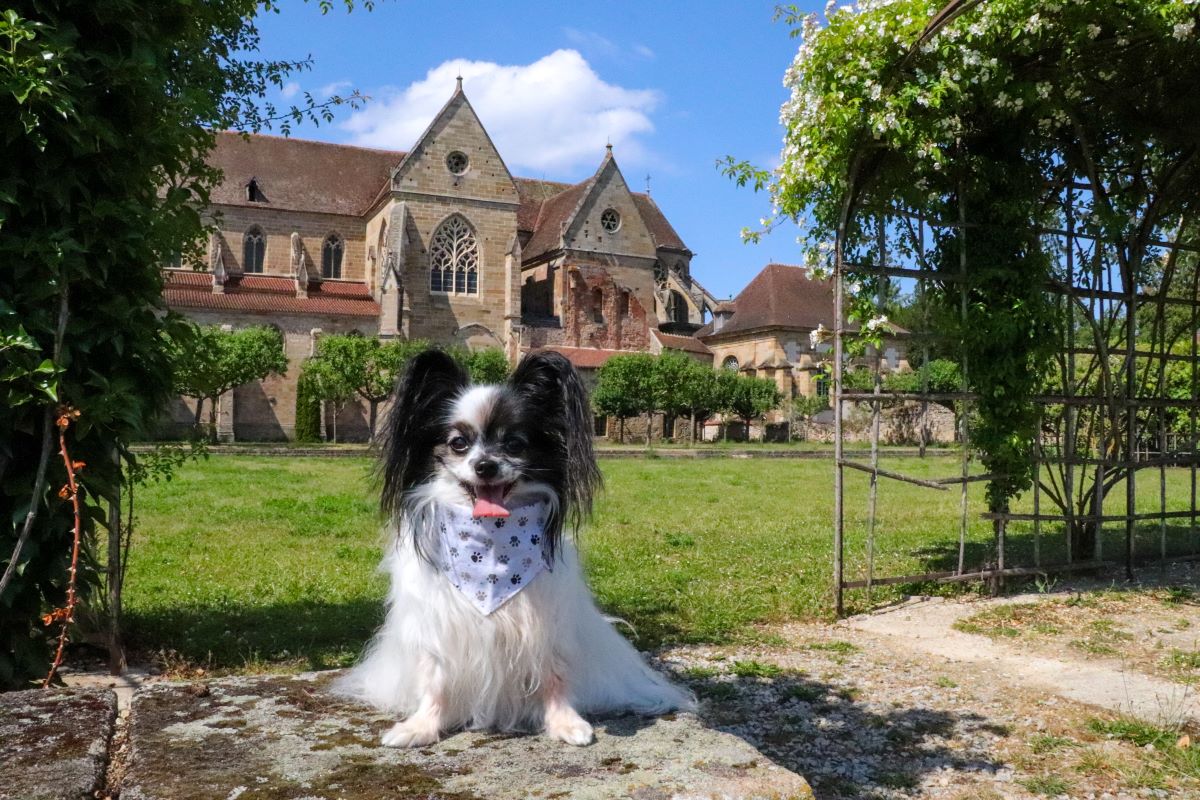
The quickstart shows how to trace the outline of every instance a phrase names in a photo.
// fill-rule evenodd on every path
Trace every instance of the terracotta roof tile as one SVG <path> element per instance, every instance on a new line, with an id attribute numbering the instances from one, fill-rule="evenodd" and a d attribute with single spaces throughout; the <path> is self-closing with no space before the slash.
<path id="1" fill-rule="evenodd" d="M 250 275 L 232 276 L 226 281 L 224 294 L 213 294 L 211 273 L 167 270 L 164 297 L 171 308 L 198 308 L 220 310 L 338 316 L 378 317 L 381 309 L 371 296 L 365 284 L 347 281 L 313 281 L 309 286 L 307 298 L 296 297 L 294 279 L 284 276 Z"/>
<path id="2" fill-rule="evenodd" d="M 542 348 L 538 348 L 536 352 L 547 351 L 557 352 L 563 355 L 578 369 L 597 369 L 615 355 L 630 355 L 633 351 L 614 350 L 608 349 L 561 346 L 548 346 Z"/>
<path id="3" fill-rule="evenodd" d="M 686 336 L 666 333 L 661 331 L 652 331 L 663 347 L 703 355 L 712 355 L 712 351 L 702 342 L 693 336 Z"/>
<path id="4" fill-rule="evenodd" d="M 752 280 L 732 302 L 733 313 L 719 331 L 715 331 L 711 322 L 696 333 L 700 336 L 721 336 L 755 329 L 777 327 L 813 329 L 822 323 L 828 328 L 833 326 L 834 306 L 833 285 L 831 280 L 818 281 L 809 279 L 807 270 L 798 266 L 779 264 L 769 264 Z M 727 304 L 722 303 L 718 311 Z"/>
<path id="5" fill-rule="evenodd" d="M 248 139 L 236 132 L 217 132 L 215 146 L 208 156 L 207 163 L 224 171 L 224 179 L 212 192 L 212 201 L 218 204 L 308 211 L 350 215 L 362 215 L 389 180 L 391 171 L 406 154 L 400 151 L 382 150 L 259 134 L 251 135 Z M 255 177 L 265 202 L 250 202 L 246 195 L 246 183 Z"/>

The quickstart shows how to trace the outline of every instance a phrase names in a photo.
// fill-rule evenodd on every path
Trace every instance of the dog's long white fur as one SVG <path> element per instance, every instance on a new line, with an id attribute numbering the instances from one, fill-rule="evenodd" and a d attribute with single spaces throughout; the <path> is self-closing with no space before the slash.
<path id="1" fill-rule="evenodd" d="M 409 530 L 401 530 L 382 566 L 392 577 L 386 619 L 361 662 L 338 683 L 340 691 L 402 716 L 413 714 L 426 694 L 433 669 L 441 673 L 440 720 L 442 731 L 461 727 L 509 730 L 540 729 L 547 707 L 543 690 L 553 674 L 564 682 L 567 701 L 578 712 L 595 714 L 629 712 L 652 714 L 694 709 L 694 698 L 650 668 L 597 608 L 582 575 L 576 548 L 566 536 L 550 571 L 543 571 L 531 584 L 490 615 L 484 616 L 434 567 L 418 556 Z M 433 547 L 433 506 L 447 489 L 436 480 L 419 489 L 402 524 L 420 526 L 416 533 Z"/>

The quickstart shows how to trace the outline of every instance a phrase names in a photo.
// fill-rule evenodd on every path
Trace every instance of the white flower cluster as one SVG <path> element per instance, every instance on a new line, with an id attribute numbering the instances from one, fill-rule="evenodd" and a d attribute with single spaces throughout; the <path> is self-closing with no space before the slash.
<path id="1" fill-rule="evenodd" d="M 1195 20 L 1189 20 L 1184 23 L 1178 23 L 1174 25 L 1172 34 L 1174 38 L 1181 41 L 1189 38 L 1192 34 L 1195 27 Z"/>
<path id="2" fill-rule="evenodd" d="M 879 315 L 870 319 L 866 322 L 865 327 L 868 331 L 875 332 L 881 330 L 886 330 L 888 326 L 888 319 L 886 315 Z"/>

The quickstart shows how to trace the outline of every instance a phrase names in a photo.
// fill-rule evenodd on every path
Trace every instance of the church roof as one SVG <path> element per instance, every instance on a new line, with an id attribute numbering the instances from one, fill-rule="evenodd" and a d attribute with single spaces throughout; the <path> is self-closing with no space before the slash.
<path id="1" fill-rule="evenodd" d="M 362 215 L 389 180 L 391 171 L 406 155 L 402 151 L 383 150 L 261 134 L 244 135 L 234 132 L 217 132 L 215 146 L 206 159 L 208 164 L 223 171 L 224 179 L 214 188 L 211 199 L 216 204 L 316 212 L 347 215 Z M 255 179 L 262 201 L 249 201 L 245 187 L 251 178 Z"/>
<path id="2" fill-rule="evenodd" d="M 216 133 L 216 145 L 207 158 L 209 165 L 221 169 L 225 177 L 214 189 L 211 198 L 214 204 L 361 216 L 387 191 L 392 172 L 409 154 L 404 151 L 376 149 L 262 134 L 245 135 L 229 131 Z M 577 184 L 526 178 L 514 178 L 520 202 L 517 212 L 517 228 L 532 234 L 522 251 L 526 262 L 558 248 L 563 223 L 569 224 L 586 192 L 595 180 L 594 176 Z M 686 251 L 687 247 L 653 200 L 645 193 L 630 194 L 657 247 Z M 262 200 L 250 201 L 247 195 L 247 183 L 254 178 Z"/>
<path id="3" fill-rule="evenodd" d="M 578 369 L 596 369 L 602 366 L 611 358 L 618 355 L 629 355 L 639 351 L 632 351 L 582 347 L 560 346 L 547 346 L 537 349 L 537 352 L 549 351 L 558 353 L 564 356 Z"/>
<path id="4" fill-rule="evenodd" d="M 798 266 L 779 264 L 768 264 L 731 302 L 733 313 L 718 332 L 713 330 L 713 322 L 709 323 L 697 332 L 698 337 L 720 336 L 764 328 L 791 328 L 814 329 L 823 324 L 828 328 L 833 326 L 834 308 L 833 284 L 831 280 L 812 280 L 805 269 Z"/>
<path id="5" fill-rule="evenodd" d="M 701 355 L 712 356 L 712 351 L 702 342 L 693 336 L 671 334 L 653 329 L 652 333 L 658 340 L 663 348 L 672 349 Z"/>
<path id="6" fill-rule="evenodd" d="M 381 309 L 364 284 L 350 281 L 314 280 L 308 286 L 308 297 L 297 297 L 295 280 L 291 277 L 259 275 L 230 275 L 224 286 L 224 293 L 214 294 L 212 273 L 183 270 L 167 270 L 164 295 L 169 306 L 253 312 L 378 317 Z"/>

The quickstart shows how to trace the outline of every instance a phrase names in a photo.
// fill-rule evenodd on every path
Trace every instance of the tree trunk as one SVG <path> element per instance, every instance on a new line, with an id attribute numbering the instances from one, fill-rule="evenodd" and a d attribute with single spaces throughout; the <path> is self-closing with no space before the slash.
<path id="1" fill-rule="evenodd" d="M 625 417 L 620 417 L 619 422 L 618 441 L 620 444 L 624 444 L 625 428 Z"/>
<path id="2" fill-rule="evenodd" d="M 194 429 L 199 430 L 202 418 L 203 397 L 198 397 L 197 401 L 194 420 Z"/>
<path id="3" fill-rule="evenodd" d="M 332 444 L 338 444 L 337 429 L 337 419 L 339 415 L 339 407 L 337 403 L 331 403 L 332 409 Z"/>
<path id="4" fill-rule="evenodd" d="M 1092 559 L 1095 555 L 1096 531 L 1095 523 L 1074 521 L 1071 528 L 1071 552 L 1073 561 L 1084 561 Z"/>
<path id="5" fill-rule="evenodd" d="M 653 416 L 653 412 L 648 412 L 646 415 L 646 424 L 645 441 L 646 447 L 650 447 L 651 443 L 651 436 Z"/>
<path id="6" fill-rule="evenodd" d="M 369 432 L 370 442 L 374 444 L 376 435 L 377 413 L 378 401 L 374 400 L 369 400 Z"/>
<path id="7" fill-rule="evenodd" d="M 690 416 L 691 420 L 691 444 L 695 447 L 697 440 L 696 427 L 697 423 L 695 410 L 693 409 Z"/>
<path id="8" fill-rule="evenodd" d="M 209 398 L 210 403 L 209 416 L 209 426 L 208 437 L 210 442 L 215 444 L 218 440 L 217 435 L 217 406 L 219 395 Z"/>

